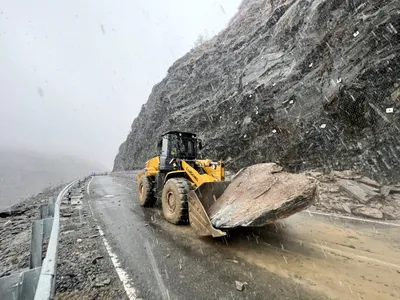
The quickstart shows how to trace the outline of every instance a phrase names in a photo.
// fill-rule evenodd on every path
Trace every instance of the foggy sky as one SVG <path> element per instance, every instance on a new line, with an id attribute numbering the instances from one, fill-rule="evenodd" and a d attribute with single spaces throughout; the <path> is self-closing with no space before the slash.
<path id="1" fill-rule="evenodd" d="M 110 168 L 119 146 L 126 138 L 132 122 L 147 99 L 153 85 L 163 79 L 169 66 L 177 59 L 191 49 L 196 38 L 207 31 L 211 35 L 223 29 L 237 10 L 240 0 L 160 0 L 84 1 L 80 0 L 60 1 L 42 0 L 38 1 L 0 0 L 0 145 L 16 146 L 51 153 L 66 153 L 97 161 Z"/>

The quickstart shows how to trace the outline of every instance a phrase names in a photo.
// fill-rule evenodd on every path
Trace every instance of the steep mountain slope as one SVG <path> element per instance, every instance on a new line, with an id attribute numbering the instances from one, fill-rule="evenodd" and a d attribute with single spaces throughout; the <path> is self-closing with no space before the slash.
<path id="1" fill-rule="evenodd" d="M 169 129 L 178 129 L 197 132 L 205 142 L 205 156 L 227 160 L 227 166 L 234 170 L 256 162 L 275 161 L 292 171 L 308 169 L 327 170 L 352 169 L 379 180 L 392 181 L 400 179 L 400 59 L 400 2 L 396 0 L 286 0 L 248 0 L 243 2 L 237 14 L 223 32 L 178 60 L 171 66 L 165 79 L 154 87 L 146 104 L 132 124 L 131 131 L 115 159 L 114 170 L 126 170 L 139 167 L 154 154 L 155 144 L 159 134 Z"/>
<path id="2" fill-rule="evenodd" d="M 59 183 L 64 182 L 89 174 L 94 171 L 103 171 L 106 169 L 99 164 L 92 162 L 87 162 L 71 156 L 61 155 L 48 155 L 26 150 L 20 150 L 0 149 L 0 207 L 12 205 L 25 198 L 39 192 L 45 188 Z"/>

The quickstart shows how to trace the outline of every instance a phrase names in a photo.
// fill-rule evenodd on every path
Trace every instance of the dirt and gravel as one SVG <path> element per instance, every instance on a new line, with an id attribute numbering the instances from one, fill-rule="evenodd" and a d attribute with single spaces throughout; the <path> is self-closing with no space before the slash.
<path id="1" fill-rule="evenodd" d="M 352 215 L 366 218 L 390 220 L 400 219 L 400 183 L 388 185 L 379 182 L 351 171 L 334 171 L 327 174 L 316 172 L 307 172 L 308 175 L 316 179 L 318 183 L 317 187 L 316 200 L 312 209 L 330 213 L 335 213 L 343 215 Z"/>
<path id="2" fill-rule="evenodd" d="M 71 200 L 70 204 L 65 197 L 60 210 L 61 216 L 61 227 L 58 254 L 56 285 L 56 299 L 110 299 L 119 300 L 128 299 L 103 242 L 101 235 L 98 229 L 96 220 L 93 217 L 88 199 L 82 197 L 86 190 L 87 182 L 72 190 Z"/>

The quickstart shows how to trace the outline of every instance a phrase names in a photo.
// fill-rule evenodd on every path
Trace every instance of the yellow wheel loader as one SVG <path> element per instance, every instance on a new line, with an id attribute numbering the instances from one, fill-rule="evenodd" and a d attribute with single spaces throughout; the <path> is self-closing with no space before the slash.
<path id="1" fill-rule="evenodd" d="M 170 131 L 163 134 L 157 145 L 158 155 L 147 161 L 144 171 L 138 174 L 138 199 L 141 206 L 150 207 L 154 205 L 157 199 L 161 199 L 163 213 L 166 220 L 174 224 L 190 224 L 196 233 L 201 236 L 211 236 L 216 237 L 225 236 L 227 229 L 238 227 L 259 227 L 290 215 L 310 205 L 314 195 L 315 186 L 307 177 L 282 172 L 282 168 L 275 164 L 260 164 L 240 170 L 231 182 L 225 180 L 225 169 L 222 161 L 213 161 L 209 159 L 197 159 L 202 143 L 193 133 L 176 131 Z"/>

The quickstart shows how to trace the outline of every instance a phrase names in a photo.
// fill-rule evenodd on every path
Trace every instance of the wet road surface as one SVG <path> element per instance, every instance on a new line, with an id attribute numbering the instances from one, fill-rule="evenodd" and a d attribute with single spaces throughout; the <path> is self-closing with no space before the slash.
<path id="1" fill-rule="evenodd" d="M 400 299 L 400 226 L 395 225 L 358 221 L 303 212 L 263 229 L 243 229 L 230 232 L 229 237 L 223 239 L 197 238 L 189 226 L 177 226 L 167 223 L 163 218 L 160 208 L 143 209 L 138 204 L 136 197 L 136 183 L 128 179 L 104 176 L 94 178 L 88 187 L 87 197 L 104 236 L 123 269 L 129 276 L 126 280 L 132 287 L 132 299 L 337 299 Z M 236 291 L 235 280 L 247 283 L 244 291 Z"/>

